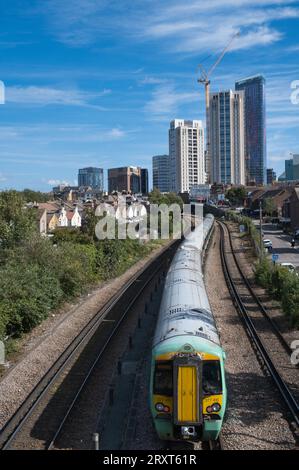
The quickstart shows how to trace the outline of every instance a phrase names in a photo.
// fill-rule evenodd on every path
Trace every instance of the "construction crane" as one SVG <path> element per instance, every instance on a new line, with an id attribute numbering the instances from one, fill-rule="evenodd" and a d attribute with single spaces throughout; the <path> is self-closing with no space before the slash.
<path id="1" fill-rule="evenodd" d="M 219 64 L 228 50 L 229 50 L 233 41 L 241 35 L 238 31 L 231 39 L 228 44 L 221 53 L 214 64 L 210 68 L 207 73 L 202 64 L 198 64 L 201 72 L 201 76 L 197 81 L 205 86 L 205 91 L 206 113 L 206 156 L 205 154 L 206 171 L 210 177 L 210 134 L 209 125 L 210 121 L 209 116 L 209 104 L 210 86 L 210 82 L 211 84 L 210 78 L 212 74 L 215 69 Z"/>

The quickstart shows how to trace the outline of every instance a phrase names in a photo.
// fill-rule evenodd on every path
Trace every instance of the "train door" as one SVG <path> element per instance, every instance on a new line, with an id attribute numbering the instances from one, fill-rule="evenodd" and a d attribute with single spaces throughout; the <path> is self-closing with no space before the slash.
<path id="1" fill-rule="evenodd" d="M 200 383 L 201 371 L 201 360 L 198 358 L 190 358 L 190 356 L 182 356 L 184 357 L 179 357 L 174 360 L 174 424 L 181 426 L 199 426 L 202 422 L 202 384 Z"/>

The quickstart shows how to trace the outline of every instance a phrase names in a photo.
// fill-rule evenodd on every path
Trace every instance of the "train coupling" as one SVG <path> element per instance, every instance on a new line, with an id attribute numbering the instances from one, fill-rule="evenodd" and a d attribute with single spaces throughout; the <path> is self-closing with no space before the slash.
<path id="1" fill-rule="evenodd" d="M 194 426 L 181 426 L 181 434 L 183 438 L 187 439 L 192 437 L 196 437 L 197 435 L 196 431 Z"/>

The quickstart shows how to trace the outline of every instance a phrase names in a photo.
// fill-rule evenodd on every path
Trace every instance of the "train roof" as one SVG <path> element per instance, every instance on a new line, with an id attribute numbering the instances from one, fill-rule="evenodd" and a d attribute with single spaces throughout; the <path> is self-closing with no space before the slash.
<path id="1" fill-rule="evenodd" d="M 201 253 L 202 243 L 199 242 L 206 237 L 205 232 L 209 226 L 211 228 L 214 218 L 209 218 L 204 225 L 197 227 L 188 239 L 184 241 L 177 251 L 167 275 L 154 340 L 154 346 L 172 337 L 187 336 L 200 338 L 219 346 L 220 341 L 206 292 L 203 278 L 201 260 Z M 204 228 L 203 237 L 201 236 Z"/>

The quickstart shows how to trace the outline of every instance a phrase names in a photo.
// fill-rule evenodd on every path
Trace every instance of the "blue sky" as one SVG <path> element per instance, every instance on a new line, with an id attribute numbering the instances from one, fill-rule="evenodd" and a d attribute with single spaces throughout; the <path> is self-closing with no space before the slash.
<path id="1" fill-rule="evenodd" d="M 0 106 L 0 189 L 29 187 L 46 191 L 59 182 L 75 183 L 78 168 L 88 166 L 112 167 L 130 164 L 151 168 L 152 155 L 168 152 L 168 123 L 173 118 L 204 119 L 204 89 L 197 83 L 199 62 L 203 62 L 208 68 L 235 33 L 241 34 L 213 74 L 211 88 L 215 91 L 234 87 L 235 80 L 259 73 L 264 74 L 267 82 L 267 129 L 268 167 L 274 167 L 280 174 L 284 168 L 284 160 L 290 152 L 299 153 L 299 106 L 291 103 L 291 82 L 299 79 L 299 1 L 261 0 L 191 0 L 187 2 L 160 0 L 0 0 L 1 9 L 0 48 L 1 59 L 0 78 L 6 86 L 6 103 Z"/>

